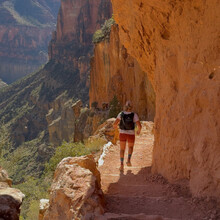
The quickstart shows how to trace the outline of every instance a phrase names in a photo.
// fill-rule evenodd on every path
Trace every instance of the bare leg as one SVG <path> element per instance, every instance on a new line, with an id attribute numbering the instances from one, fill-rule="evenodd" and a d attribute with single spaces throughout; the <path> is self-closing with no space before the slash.
<path id="1" fill-rule="evenodd" d="M 128 143 L 128 156 L 127 165 L 130 166 L 131 166 L 131 158 L 133 151 L 134 143 Z"/>
<path id="2" fill-rule="evenodd" d="M 125 151 L 126 143 L 125 141 L 120 141 L 120 159 L 121 163 L 120 170 L 123 170 L 124 164 L 124 155 Z"/>

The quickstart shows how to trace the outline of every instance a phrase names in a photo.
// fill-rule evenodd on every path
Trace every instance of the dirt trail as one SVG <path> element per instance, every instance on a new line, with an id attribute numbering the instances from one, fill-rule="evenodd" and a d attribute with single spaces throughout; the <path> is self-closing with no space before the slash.
<path id="1" fill-rule="evenodd" d="M 111 146 L 104 160 L 104 165 L 99 168 L 101 173 L 102 185 L 102 189 L 105 195 L 106 201 L 105 217 L 101 219 L 121 219 L 125 220 L 144 219 L 153 219 L 157 220 L 162 219 L 196 219 L 200 220 L 205 219 L 220 219 L 216 208 L 217 206 L 216 202 L 207 197 L 207 201 L 205 200 L 192 198 L 188 189 L 186 180 L 178 183 L 179 184 L 169 184 L 165 179 L 158 175 L 152 175 L 150 171 L 151 169 L 152 160 L 153 140 L 154 142 L 152 131 L 153 123 L 147 122 L 143 122 L 143 128 L 140 136 L 136 136 L 135 146 L 132 158 L 132 167 L 125 166 L 124 172 L 119 172 L 119 167 L 120 163 L 119 158 L 119 142 L 117 145 Z M 127 148 L 125 154 L 125 161 L 126 163 L 127 152 Z"/>

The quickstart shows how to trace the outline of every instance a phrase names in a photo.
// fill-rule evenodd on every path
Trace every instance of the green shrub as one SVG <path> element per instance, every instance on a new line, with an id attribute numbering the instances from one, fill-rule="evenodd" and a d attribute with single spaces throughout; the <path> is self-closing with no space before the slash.
<path id="1" fill-rule="evenodd" d="M 122 107 L 116 96 L 116 94 L 111 101 L 110 104 L 109 114 L 109 118 L 113 118 L 112 117 L 116 118 L 118 114 L 122 109 Z"/>
<path id="2" fill-rule="evenodd" d="M 39 137 L 39 139 L 24 144 L 20 147 L 13 151 L 7 159 L 7 161 L 4 157 L 0 158 L 0 163 L 9 173 L 13 180 L 20 183 L 12 186 L 21 190 L 25 194 L 25 198 L 22 205 L 21 210 L 21 215 L 20 220 L 28 220 L 37 219 L 39 211 L 39 203 L 40 199 L 50 197 L 48 192 L 52 182 L 53 175 L 58 163 L 65 157 L 69 157 L 80 156 L 98 152 L 100 149 L 106 142 L 105 140 L 99 138 L 85 141 L 85 143 L 72 143 L 63 142 L 61 146 L 57 147 L 56 151 L 49 161 L 45 166 L 45 169 L 43 174 L 40 178 L 34 177 L 35 173 L 27 175 L 24 166 L 32 170 L 32 167 L 36 165 L 30 158 L 34 158 L 37 152 L 33 149 L 42 137 Z M 1 131 L 4 131 L 4 137 L 8 136 L 7 135 L 7 131 L 3 126 Z M 4 140 L 4 138 L 1 139 Z"/>
<path id="3" fill-rule="evenodd" d="M 88 140 L 85 142 L 85 146 L 89 151 L 91 153 L 95 153 L 99 151 L 100 151 L 100 150 L 104 145 L 105 143 L 106 145 L 106 140 L 99 138 L 96 139 Z"/>
<path id="4" fill-rule="evenodd" d="M 95 101 L 91 104 L 91 107 L 96 108 L 98 107 L 98 103 L 99 102 Z"/>
<path id="5" fill-rule="evenodd" d="M 7 127 L 5 125 L 1 124 L 0 125 L 0 158 L 11 149 L 13 148 L 13 145 L 11 141 L 10 134 Z"/>
<path id="6" fill-rule="evenodd" d="M 80 156 L 87 155 L 91 153 L 99 151 L 101 147 L 105 144 L 105 141 L 102 139 L 94 139 L 91 141 L 85 141 L 85 143 L 74 143 L 72 142 L 68 143 L 64 141 L 61 146 L 57 147 L 56 151 L 54 155 L 49 161 L 50 162 L 46 164 L 45 169 L 46 176 L 54 172 L 58 164 L 63 158 L 70 157 Z"/>
<path id="7" fill-rule="evenodd" d="M 27 214 L 27 219 L 30 220 L 35 219 L 37 220 L 39 217 L 39 205 L 40 201 L 38 200 L 32 200 L 29 207 Z"/>
<path id="8" fill-rule="evenodd" d="M 25 198 L 22 204 L 21 211 L 21 218 L 19 219 L 28 219 L 26 220 L 38 219 L 39 209 L 39 203 L 40 199 L 45 198 L 49 198 L 48 190 L 50 185 L 51 181 L 47 182 L 48 183 L 46 184 L 44 179 L 36 179 L 32 177 L 28 177 L 24 183 L 19 184 L 13 187 L 20 189 L 25 195 Z"/>
<path id="9" fill-rule="evenodd" d="M 84 155 L 89 153 L 88 151 L 82 143 L 68 143 L 64 141 L 61 146 L 57 147 L 54 155 L 49 161 L 49 163 L 47 163 L 45 168 L 47 173 L 54 172 L 55 170 L 57 165 L 63 158 L 68 157 L 72 157 Z"/>
<path id="10" fill-rule="evenodd" d="M 109 39 L 110 34 L 111 30 L 111 26 L 114 24 L 115 24 L 114 18 L 113 17 L 109 19 L 110 20 L 105 21 L 104 25 L 101 27 L 102 28 L 98 30 L 94 33 L 93 38 L 93 43 L 95 43 L 95 44 L 100 42 L 106 39 Z"/>

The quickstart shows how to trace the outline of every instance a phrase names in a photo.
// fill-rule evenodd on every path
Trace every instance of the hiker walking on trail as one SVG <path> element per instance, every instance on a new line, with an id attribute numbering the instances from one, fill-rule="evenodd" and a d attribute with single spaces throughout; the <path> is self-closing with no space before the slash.
<path id="1" fill-rule="evenodd" d="M 135 139 L 135 124 L 136 124 L 138 129 L 137 131 L 137 135 L 139 135 L 142 127 L 137 114 L 133 112 L 132 111 L 132 106 L 130 101 L 127 101 L 124 107 L 124 111 L 120 112 L 117 117 L 113 125 L 116 130 L 117 127 L 119 123 L 120 132 L 119 136 L 120 144 L 120 161 L 121 165 L 120 167 L 120 171 L 122 171 L 124 167 L 124 155 L 126 146 L 126 142 L 128 142 L 128 153 L 127 166 L 131 166 L 131 156 L 132 156 Z"/>

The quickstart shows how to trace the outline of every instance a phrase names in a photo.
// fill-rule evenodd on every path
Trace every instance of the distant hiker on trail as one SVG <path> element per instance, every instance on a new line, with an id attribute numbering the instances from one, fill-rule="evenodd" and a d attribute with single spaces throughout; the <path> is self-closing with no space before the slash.
<path id="1" fill-rule="evenodd" d="M 137 125 L 137 129 L 138 127 L 137 134 L 138 135 L 139 135 L 142 127 L 137 114 L 133 112 L 132 111 L 132 106 L 130 101 L 127 101 L 125 106 L 124 107 L 124 111 L 120 112 L 117 117 L 113 125 L 116 130 L 118 124 L 119 124 L 120 132 L 119 136 L 120 144 L 120 163 L 121 161 L 120 171 L 123 171 L 124 167 L 124 155 L 126 146 L 126 142 L 128 142 L 128 155 L 127 166 L 131 166 L 131 156 L 132 156 L 135 139 L 135 122 Z"/>

